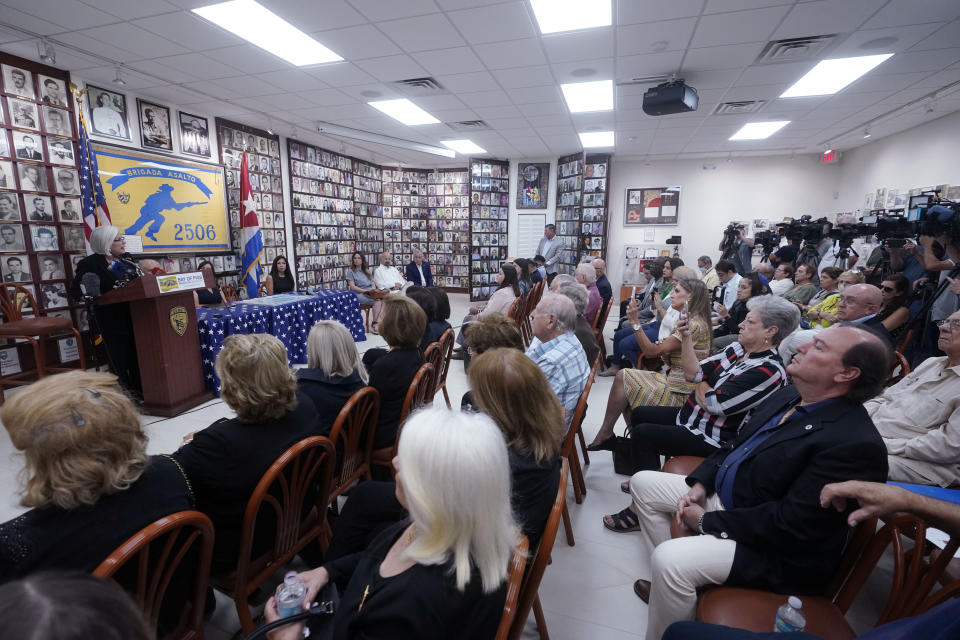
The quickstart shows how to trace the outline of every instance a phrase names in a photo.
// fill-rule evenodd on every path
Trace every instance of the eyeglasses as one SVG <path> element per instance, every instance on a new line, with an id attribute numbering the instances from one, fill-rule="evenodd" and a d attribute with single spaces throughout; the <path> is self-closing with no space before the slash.
<path id="1" fill-rule="evenodd" d="M 895 289 L 893 287 L 885 286 L 881 286 L 881 290 L 886 293 L 894 293 Z"/>
<path id="2" fill-rule="evenodd" d="M 942 328 L 948 325 L 951 330 L 960 330 L 960 318 L 951 319 L 947 319 L 937 320 L 935 323 L 938 328 Z"/>
<path id="3" fill-rule="evenodd" d="M 117 237 L 119 238 L 115 238 L 114 242 L 122 242 L 124 240 L 123 237 Z"/>

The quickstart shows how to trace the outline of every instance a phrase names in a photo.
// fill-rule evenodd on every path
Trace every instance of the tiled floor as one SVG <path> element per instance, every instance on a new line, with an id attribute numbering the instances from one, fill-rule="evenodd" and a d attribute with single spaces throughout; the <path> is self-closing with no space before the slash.
<path id="1" fill-rule="evenodd" d="M 617 640 L 644 636 L 647 621 L 647 607 L 633 594 L 632 583 L 641 574 L 647 575 L 648 560 L 641 551 L 637 534 L 616 534 L 605 529 L 601 522 L 601 515 L 621 510 L 628 502 L 618 486 L 623 477 L 614 475 L 611 454 L 599 451 L 591 456 L 591 465 L 586 468 L 587 495 L 583 504 L 577 506 L 569 490 L 568 502 L 576 543 L 574 547 L 567 546 L 561 527 L 553 554 L 553 561 L 546 571 L 540 594 L 551 637 L 557 640 L 580 640 L 587 638 Z M 213 400 L 182 415 L 169 419 L 145 416 L 150 453 L 171 452 L 179 446 L 182 436 L 232 413 L 220 400 Z M 0 481 L 6 489 L 0 505 L 0 521 L 5 521 L 23 511 L 16 503 L 16 475 L 22 464 L 14 450 L 7 434 L 4 430 L 0 436 Z M 232 603 L 218 593 L 218 606 L 207 626 L 207 639 L 228 640 L 238 631 L 239 625 Z M 598 377 L 593 387 L 584 429 L 588 442 L 592 439 L 600 424 L 613 378 Z M 454 362 L 448 377 L 448 386 L 454 406 L 458 406 L 460 397 L 467 389 L 466 377 L 460 362 Z M 870 613 L 884 600 L 883 588 L 873 589 L 866 606 L 855 607 L 853 616 L 870 620 Z M 469 305 L 467 295 L 451 295 L 452 323 L 464 316 Z M 368 340 L 357 345 L 361 352 L 384 344 L 380 336 L 369 336 Z M 532 614 L 528 622 L 525 637 L 536 638 Z M 606 335 L 611 335 L 615 320 L 611 319 Z"/>

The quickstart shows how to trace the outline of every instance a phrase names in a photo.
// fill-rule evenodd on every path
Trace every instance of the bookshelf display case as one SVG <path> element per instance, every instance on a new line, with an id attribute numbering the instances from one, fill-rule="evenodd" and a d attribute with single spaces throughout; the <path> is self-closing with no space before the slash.
<path id="1" fill-rule="evenodd" d="M 471 232 L 470 289 L 471 301 L 487 300 L 497 286 L 496 276 L 503 261 L 507 258 L 509 203 L 509 161 L 472 159 L 470 165 L 470 218 Z"/>
<path id="2" fill-rule="evenodd" d="M 462 169 L 439 169 L 427 175 L 428 234 L 427 257 L 433 272 L 435 285 L 449 290 L 466 291 L 469 284 L 470 274 L 470 218 L 468 170 Z"/>
<path id="3" fill-rule="evenodd" d="M 583 190 L 584 154 L 578 153 L 559 158 L 557 170 L 556 234 L 563 246 L 563 250 L 558 272 L 572 274 L 576 266 L 582 246 L 581 237 L 581 213 Z"/>
<path id="4" fill-rule="evenodd" d="M 362 253 L 371 269 L 377 265 L 384 245 L 382 194 L 382 172 L 381 167 L 354 159 L 353 166 L 354 217 L 357 236 L 356 250 Z"/>
<path id="5" fill-rule="evenodd" d="M 394 265 L 401 269 L 410 261 L 414 250 L 427 251 L 427 217 L 428 213 L 427 174 L 424 170 L 397 169 L 383 169 L 383 222 L 384 250 L 392 252 Z"/>
<path id="6" fill-rule="evenodd" d="M 583 188 L 579 248 L 578 253 L 581 258 L 588 255 L 602 258 L 606 258 L 609 203 L 609 181 L 611 156 L 607 154 L 586 154 L 583 178 Z"/>

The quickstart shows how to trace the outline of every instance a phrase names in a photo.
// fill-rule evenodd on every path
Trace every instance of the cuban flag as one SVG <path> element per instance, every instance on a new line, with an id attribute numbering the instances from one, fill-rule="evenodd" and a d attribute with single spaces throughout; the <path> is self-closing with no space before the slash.
<path id="1" fill-rule="evenodd" d="M 263 243 L 254 199 L 248 172 L 246 151 L 242 156 L 241 172 L 241 249 L 242 283 L 246 287 L 248 298 L 257 298 L 262 270 L 260 263 L 260 259 L 263 253 Z"/>
<path id="2" fill-rule="evenodd" d="M 85 237 L 88 245 L 92 230 L 99 226 L 111 224 L 106 200 L 100 180 L 96 157 L 91 149 L 84 118 L 81 114 L 79 124 L 79 178 Z"/>

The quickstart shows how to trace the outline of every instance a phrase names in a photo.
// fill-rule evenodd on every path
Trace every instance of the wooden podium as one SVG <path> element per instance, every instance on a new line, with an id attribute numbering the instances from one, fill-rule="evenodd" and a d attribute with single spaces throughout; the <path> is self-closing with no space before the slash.
<path id="1" fill-rule="evenodd" d="M 129 304 L 135 340 L 144 400 L 143 411 L 148 414 L 169 417 L 177 415 L 213 397 L 204 384 L 198 331 L 193 294 L 196 289 L 215 286 L 212 274 L 204 272 L 193 272 L 164 275 L 144 275 L 119 288 L 103 294 L 97 300 L 97 305 Z"/>

